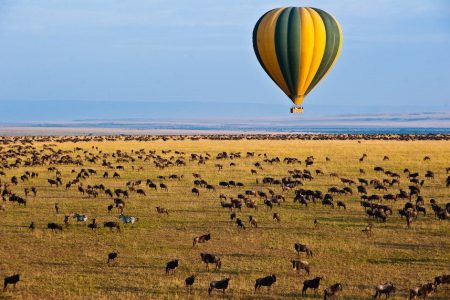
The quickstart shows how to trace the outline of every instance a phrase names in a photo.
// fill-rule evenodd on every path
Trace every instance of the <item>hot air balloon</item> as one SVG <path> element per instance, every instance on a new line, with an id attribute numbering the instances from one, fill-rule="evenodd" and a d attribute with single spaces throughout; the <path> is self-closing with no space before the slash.
<path id="1" fill-rule="evenodd" d="M 253 33 L 253 47 L 259 62 L 267 74 L 292 101 L 295 105 L 291 109 L 292 114 L 303 112 L 302 104 L 305 97 L 325 76 L 337 60 L 342 44 L 342 31 L 336 19 L 325 11 L 316 8 L 302 7 L 275 8 L 263 15 L 256 24 Z"/>

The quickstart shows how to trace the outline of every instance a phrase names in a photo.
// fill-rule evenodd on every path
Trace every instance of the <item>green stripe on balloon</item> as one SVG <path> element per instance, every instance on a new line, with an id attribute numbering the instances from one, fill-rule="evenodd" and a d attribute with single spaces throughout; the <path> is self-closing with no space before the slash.
<path id="1" fill-rule="evenodd" d="M 326 36 L 326 44 L 324 54 L 320 65 L 311 83 L 304 94 L 307 95 L 318 83 L 322 79 L 333 63 L 339 50 L 340 42 L 341 37 L 338 25 L 332 16 L 322 10 L 316 8 L 312 8 L 318 13 L 323 21 L 325 26 Z"/>

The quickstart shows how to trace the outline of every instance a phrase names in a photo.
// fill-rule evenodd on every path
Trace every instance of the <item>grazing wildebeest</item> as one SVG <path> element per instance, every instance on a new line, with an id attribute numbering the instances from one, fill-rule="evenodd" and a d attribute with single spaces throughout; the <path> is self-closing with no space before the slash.
<path id="1" fill-rule="evenodd" d="M 337 201 L 337 206 L 338 208 L 343 207 L 344 209 L 345 210 L 346 210 L 346 206 L 344 202 L 342 201 Z"/>
<path id="2" fill-rule="evenodd" d="M 374 296 L 373 297 L 374 299 L 379 298 L 381 298 L 381 295 L 384 294 L 386 295 L 386 299 L 392 294 L 396 292 L 396 288 L 392 282 L 387 282 L 387 283 L 380 285 L 376 286 L 375 288 L 376 292 Z"/>
<path id="3" fill-rule="evenodd" d="M 108 228 L 112 231 L 113 228 L 117 228 L 117 231 L 120 231 L 120 226 L 118 222 L 112 221 L 108 221 L 103 223 L 104 227 Z"/>
<path id="4" fill-rule="evenodd" d="M 17 274 L 7 277 L 4 278 L 4 284 L 3 291 L 6 292 L 8 284 L 12 284 L 15 290 L 16 287 L 16 284 L 19 282 L 20 278 L 20 274 Z"/>
<path id="5" fill-rule="evenodd" d="M 141 195 L 146 196 L 146 194 L 144 190 L 142 189 L 138 189 L 137 188 L 136 193 Z"/>
<path id="6" fill-rule="evenodd" d="M 162 183 L 160 183 L 160 185 L 159 185 L 161 190 L 168 191 L 168 186 L 166 184 Z"/>
<path id="7" fill-rule="evenodd" d="M 51 186 L 56 185 L 57 188 L 58 186 L 58 181 L 57 180 L 49 179 L 47 180 L 50 185 Z"/>
<path id="8" fill-rule="evenodd" d="M 205 243 L 205 242 L 210 240 L 211 238 L 211 236 L 209 232 L 208 234 L 202 235 L 194 238 L 193 241 L 193 247 L 195 247 L 195 245 L 201 243 Z"/>
<path id="9" fill-rule="evenodd" d="M 311 249 L 308 245 L 297 243 L 294 244 L 294 248 L 299 256 L 300 252 L 305 252 L 307 255 L 307 257 L 313 256 L 313 253 Z"/>
<path id="10" fill-rule="evenodd" d="M 175 260 L 170 261 L 166 264 L 166 268 L 165 270 L 166 274 L 168 274 L 172 271 L 173 275 L 176 269 L 179 265 L 179 259 L 175 259 Z"/>
<path id="11" fill-rule="evenodd" d="M 63 227 L 60 225 L 56 223 L 51 222 L 53 223 L 48 223 L 47 228 L 52 230 L 54 232 L 56 230 L 63 231 Z"/>
<path id="12" fill-rule="evenodd" d="M 291 260 L 293 268 L 297 273 L 300 273 L 300 269 L 301 271 L 302 269 L 306 271 L 309 276 L 310 272 L 310 267 L 309 262 L 300 260 Z"/>
<path id="13" fill-rule="evenodd" d="M 156 207 L 157 212 L 159 215 L 164 214 L 169 215 L 169 213 L 168 209 L 161 207 Z"/>
<path id="14" fill-rule="evenodd" d="M 434 282 L 436 285 L 436 287 L 441 284 L 450 284 L 450 274 L 446 274 L 448 275 L 443 275 L 435 277 L 435 281 Z"/>
<path id="15" fill-rule="evenodd" d="M 412 299 L 416 299 L 416 297 L 423 297 L 423 299 L 426 299 L 432 292 L 436 291 L 436 287 L 435 283 L 429 283 L 410 289 L 409 299 L 412 300 Z"/>
<path id="16" fill-rule="evenodd" d="M 303 282 L 302 295 L 306 295 L 307 289 L 312 289 L 314 290 L 314 294 L 317 294 L 319 286 L 320 286 L 320 281 L 324 278 L 322 277 L 315 277 L 315 278 L 310 280 L 306 280 Z"/>
<path id="17" fill-rule="evenodd" d="M 341 291 L 342 291 L 342 285 L 339 283 L 337 283 L 330 286 L 324 290 L 324 300 L 329 299 L 332 297 L 332 299 L 334 299 L 336 294 Z"/>
<path id="18" fill-rule="evenodd" d="M 198 189 L 194 187 L 194 189 L 193 187 L 191 191 L 192 193 L 193 194 L 197 196 L 199 196 L 199 190 Z"/>
<path id="19" fill-rule="evenodd" d="M 190 290 L 195 281 L 195 275 L 192 275 L 186 278 L 185 279 L 185 286 Z"/>
<path id="20" fill-rule="evenodd" d="M 256 279 L 255 286 L 255 292 L 262 286 L 266 286 L 270 289 L 272 285 L 276 282 L 276 275 L 274 274 L 268 276 Z"/>
<path id="21" fill-rule="evenodd" d="M 245 224 L 240 218 L 236 218 L 236 223 L 239 229 L 240 228 L 244 230 L 246 229 Z"/>
<path id="22" fill-rule="evenodd" d="M 118 251 L 114 252 L 112 252 L 108 254 L 108 258 L 107 263 L 110 264 L 110 262 L 115 262 L 115 258 L 116 259 L 118 255 Z"/>
<path id="23" fill-rule="evenodd" d="M 267 209 L 270 209 L 271 210 L 273 206 L 272 202 L 270 200 L 266 199 L 264 201 L 265 206 L 266 204 Z"/>
<path id="24" fill-rule="evenodd" d="M 89 229 L 90 227 L 92 230 L 95 229 L 99 228 L 99 224 L 97 223 L 95 218 L 93 218 L 91 223 L 87 225 Z"/>
<path id="25" fill-rule="evenodd" d="M 330 199 L 325 199 L 323 200 L 322 201 L 322 206 L 330 206 L 330 207 L 334 208 L 334 204 L 332 200 Z"/>
<path id="26" fill-rule="evenodd" d="M 223 290 L 223 293 L 225 293 L 225 291 L 228 287 L 230 279 L 231 278 L 227 278 L 217 281 L 211 281 L 209 285 L 208 292 L 208 293 L 210 296 L 213 289 Z"/>
<path id="27" fill-rule="evenodd" d="M 251 227 L 253 227 L 257 228 L 257 219 L 250 215 L 249 218 L 249 222 Z"/>
<path id="28" fill-rule="evenodd" d="M 217 256 L 207 253 L 200 253 L 201 259 L 206 265 L 206 269 L 209 270 L 209 264 L 215 264 L 215 269 L 218 270 L 221 268 L 221 259 Z"/>
<path id="29" fill-rule="evenodd" d="M 112 213 L 111 212 L 114 207 L 114 205 L 110 204 L 112 205 L 108 205 L 107 208 L 108 213 Z"/>

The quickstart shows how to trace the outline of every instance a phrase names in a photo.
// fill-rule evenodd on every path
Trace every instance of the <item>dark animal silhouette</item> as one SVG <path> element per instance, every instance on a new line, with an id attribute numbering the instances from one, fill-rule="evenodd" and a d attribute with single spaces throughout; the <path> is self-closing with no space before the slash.
<path id="1" fill-rule="evenodd" d="M 48 223 L 47 228 L 52 230 L 54 232 L 56 230 L 63 231 L 63 227 L 60 225 L 56 223 Z"/>
<path id="2" fill-rule="evenodd" d="M 306 253 L 308 257 L 313 256 L 313 253 L 311 249 L 308 245 L 297 243 L 294 244 L 294 249 L 296 250 L 297 254 L 300 254 L 300 252 L 304 252 Z"/>
<path id="3" fill-rule="evenodd" d="M 450 274 L 446 274 L 448 275 L 443 275 L 435 277 L 435 281 L 434 282 L 436 285 L 437 286 L 441 284 L 450 284 Z"/>
<path id="4" fill-rule="evenodd" d="M 392 282 L 387 282 L 387 283 L 380 285 L 376 286 L 375 288 L 376 292 L 374 296 L 373 297 L 374 299 L 379 298 L 381 298 L 381 295 L 384 294 L 386 295 L 386 299 L 392 294 L 396 292 L 396 288 Z"/>
<path id="5" fill-rule="evenodd" d="M 170 272 L 174 273 L 176 269 L 177 267 L 178 269 L 179 263 L 179 259 L 175 259 L 175 260 L 170 261 L 166 264 L 166 268 L 165 270 L 166 274 L 169 274 Z"/>
<path id="6" fill-rule="evenodd" d="M 416 297 L 423 297 L 423 299 L 427 299 L 430 294 L 436 290 L 436 284 L 434 283 L 429 283 L 410 289 L 409 299 L 412 300 L 412 299 L 416 299 Z"/>
<path id="7" fill-rule="evenodd" d="M 4 278 L 4 284 L 3 291 L 6 292 L 7 288 L 8 285 L 11 284 L 14 286 L 14 290 L 16 288 L 16 284 L 20 281 L 20 274 L 17 274 L 7 277 Z"/>
<path id="8" fill-rule="evenodd" d="M 211 292 L 215 289 L 222 290 L 224 294 L 227 287 L 228 289 L 230 278 L 226 278 L 218 281 L 211 281 L 209 285 L 208 292 L 209 295 L 211 295 Z"/>
<path id="9" fill-rule="evenodd" d="M 185 279 L 185 285 L 189 290 L 191 289 L 193 284 L 195 283 L 195 275 L 192 275 L 186 278 Z"/>
<path id="10" fill-rule="evenodd" d="M 206 265 L 206 269 L 209 270 L 209 264 L 215 264 L 215 269 L 218 270 L 220 269 L 222 264 L 220 258 L 217 256 L 207 253 L 200 253 L 201 259 Z"/>
<path id="11" fill-rule="evenodd" d="M 274 274 L 268 276 L 256 279 L 255 286 L 255 291 L 257 290 L 262 286 L 267 286 L 269 289 L 276 281 L 276 275 Z"/>
<path id="12" fill-rule="evenodd" d="M 324 300 L 332 298 L 334 299 L 336 294 L 341 291 L 342 291 L 342 285 L 339 283 L 337 283 L 330 286 L 324 290 Z"/>
<path id="13" fill-rule="evenodd" d="M 108 258 L 107 263 L 110 264 L 110 262 L 114 262 L 118 255 L 118 252 L 112 252 L 108 254 Z"/>
<path id="14" fill-rule="evenodd" d="M 239 229 L 240 228 L 244 230 L 246 229 L 245 224 L 240 218 L 236 218 L 236 223 Z"/>
<path id="15" fill-rule="evenodd" d="M 211 238 L 211 236 L 209 232 L 208 234 L 207 234 L 200 236 L 194 238 L 193 241 L 193 247 L 197 244 L 201 243 L 205 243 L 205 242 L 210 240 Z"/>
<path id="16" fill-rule="evenodd" d="M 120 231 L 120 226 L 118 222 L 112 221 L 106 221 L 108 222 L 104 222 L 103 224 L 105 228 L 109 228 L 111 231 L 114 227 L 115 228 L 119 231 Z"/>
<path id="17" fill-rule="evenodd" d="M 312 289 L 314 290 L 314 294 L 317 294 L 319 286 L 320 286 L 320 281 L 324 278 L 322 277 L 315 277 L 315 278 L 310 280 L 306 280 L 303 282 L 302 295 L 302 296 L 307 294 L 306 293 L 308 289 Z"/>

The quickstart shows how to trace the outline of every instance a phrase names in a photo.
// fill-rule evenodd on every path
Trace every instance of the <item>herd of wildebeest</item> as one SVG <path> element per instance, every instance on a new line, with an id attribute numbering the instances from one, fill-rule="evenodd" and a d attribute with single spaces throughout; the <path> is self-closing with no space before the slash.
<path id="1" fill-rule="evenodd" d="M 132 136 L 26 137 L 0 137 L 0 191 L 2 198 L 0 213 L 6 213 L 10 210 L 24 209 L 39 192 L 39 186 L 20 186 L 42 176 L 35 168 L 45 166 L 48 186 L 56 189 L 75 190 L 85 197 L 94 199 L 101 196 L 111 198 L 111 202 L 105 209 L 111 215 L 110 219 L 101 222 L 81 211 L 60 217 L 60 203 L 51 203 L 56 213 L 55 221 L 47 224 L 47 228 L 54 232 L 69 230 L 69 222 L 84 223 L 92 230 L 108 229 L 120 232 L 123 224 L 132 224 L 139 221 L 139 217 L 127 214 L 127 199 L 132 195 L 144 197 L 155 191 L 168 191 L 171 187 L 171 182 L 182 179 L 183 175 L 174 174 L 152 178 L 138 178 L 128 182 L 121 188 L 108 188 L 108 180 L 114 180 L 120 177 L 125 168 L 144 169 L 133 162 L 138 162 L 162 170 L 175 166 L 188 168 L 188 164 L 213 165 L 219 173 L 223 168 L 236 166 L 242 158 L 254 160 L 248 172 L 262 189 L 256 190 L 248 189 L 238 179 L 210 183 L 199 173 L 192 173 L 192 185 L 186 187 L 193 196 L 214 191 L 220 196 L 217 200 L 218 209 L 226 211 L 226 218 L 231 220 L 238 230 L 258 227 L 258 219 L 250 214 L 243 218 L 240 214 L 244 208 L 249 212 L 260 207 L 269 213 L 275 222 L 282 222 L 282 214 L 272 211 L 273 206 L 281 206 L 289 198 L 303 206 L 317 205 L 346 210 L 348 205 L 342 200 L 336 200 L 342 195 L 358 195 L 362 209 L 368 218 L 367 226 L 361 229 L 361 235 L 371 237 L 375 222 L 386 222 L 396 214 L 403 219 L 408 228 L 414 225 L 414 221 L 428 213 L 433 213 L 437 223 L 450 221 L 450 203 L 440 203 L 434 199 L 426 199 L 422 194 L 426 182 L 435 178 L 435 172 L 445 172 L 447 177 L 443 185 L 450 188 L 450 167 L 442 166 L 442 170 L 428 170 L 424 173 L 405 168 L 402 172 L 395 172 L 380 165 L 373 168 L 377 178 L 366 177 L 365 154 L 361 152 L 359 178 L 341 177 L 338 172 L 325 172 L 315 166 L 316 157 L 271 157 L 264 153 L 247 152 L 189 153 L 172 149 L 159 151 L 139 149 L 128 152 L 119 150 L 109 153 L 99 150 L 96 143 L 107 141 L 149 141 L 215 139 L 300 139 L 298 136 L 245 135 L 216 135 L 208 137 L 192 136 Z M 448 140 L 450 136 L 444 135 L 435 136 L 407 135 L 389 136 L 301 135 L 301 139 L 350 139 Z M 409 290 L 410 299 L 426 298 L 442 285 L 450 283 L 450 274 L 437 274 L 430 281 Z M 292 246 L 299 257 L 291 261 L 293 269 L 297 272 L 303 271 L 309 276 L 311 272 L 309 261 L 300 257 L 313 258 L 315 250 L 309 245 L 298 242 Z M 340 181 L 339 186 L 331 186 L 324 192 L 306 188 L 317 176 L 329 176 Z M 265 165 L 272 165 L 283 164 L 291 167 L 284 177 L 278 178 L 264 175 Z M 199 258 L 208 271 L 211 264 L 216 270 L 220 270 L 222 265 L 221 258 L 215 254 L 202 252 Z M 374 286 L 374 297 L 389 296 L 396 292 L 396 286 L 392 281 Z M 323 277 L 317 276 L 304 281 L 300 294 L 305 295 L 310 288 L 317 294 Z M 254 286 L 255 292 L 262 287 L 270 287 L 278 281 L 275 273 L 256 279 Z M 209 295 L 215 290 L 226 291 L 230 283 L 229 277 L 210 282 L 207 288 Z M 343 288 L 344 284 L 337 282 L 323 289 L 324 299 L 334 298 Z M 199 248 L 201 244 L 214 242 L 214 237 L 208 231 L 202 235 L 194 236 L 192 242 L 193 248 Z M 71 151 L 58 149 L 58 142 L 91 142 L 91 148 L 74 147 Z M 178 259 L 169 260 L 162 269 L 168 276 L 175 272 L 182 260 Z M 16 286 L 23 274 L 10 274 L 4 278 L 4 292 L 11 285 Z M 194 273 L 183 281 L 189 292 L 197 280 Z M 107 254 L 107 264 L 113 264 L 120 256 L 118 250 Z M 154 208 L 159 215 L 170 215 L 169 209 L 159 206 Z M 87 183 L 91 177 L 103 178 L 104 183 L 93 185 Z M 394 212 L 390 203 L 402 201 L 404 207 Z M 72 168 L 69 176 L 64 176 L 59 168 L 63 166 Z M 29 230 L 34 231 L 38 220 L 30 220 Z M 22 174 L 9 175 L 19 168 L 24 170 Z M 409 184 L 407 189 L 400 189 L 400 182 Z M 434 159 L 424 154 L 423 163 Z M 313 226 L 320 226 L 320 220 L 315 218 Z M 246 191 L 233 194 L 236 187 Z M 386 161 L 390 159 L 386 154 L 381 160 Z M 369 187 L 378 193 L 369 193 Z M 332 161 L 331 157 L 326 157 L 325 161 Z M 431 207 L 432 212 L 426 210 L 427 206 Z M 118 217 L 112 216 L 117 211 Z"/>

